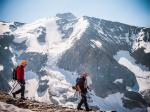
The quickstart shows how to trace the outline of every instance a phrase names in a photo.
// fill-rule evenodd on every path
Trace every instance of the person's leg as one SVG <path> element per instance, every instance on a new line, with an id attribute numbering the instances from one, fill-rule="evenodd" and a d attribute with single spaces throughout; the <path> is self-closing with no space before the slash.
<path id="1" fill-rule="evenodd" d="M 86 110 L 89 110 L 89 107 L 87 101 L 86 94 L 83 94 L 83 102 Z"/>
<path id="2" fill-rule="evenodd" d="M 21 86 L 21 91 L 20 89 L 21 93 L 21 98 L 24 98 L 25 86 L 23 83 Z"/>
<path id="3" fill-rule="evenodd" d="M 25 99 L 24 95 L 25 91 L 25 80 L 24 80 L 20 82 L 21 84 L 21 99 Z"/>
<path id="4" fill-rule="evenodd" d="M 81 110 L 81 107 L 84 102 L 83 95 L 81 93 L 81 100 L 77 107 L 78 110 Z"/>
<path id="5" fill-rule="evenodd" d="M 18 94 L 21 93 L 21 88 L 15 92 L 14 93 L 14 94 Z"/>
<path id="6" fill-rule="evenodd" d="M 12 93 L 14 98 L 17 96 L 15 95 L 21 93 L 21 99 L 26 99 L 24 98 L 25 86 L 25 81 L 18 81 L 19 84 L 21 88 L 15 92 L 13 93 Z"/>
<path id="7" fill-rule="evenodd" d="M 12 93 L 15 95 L 21 93 L 21 88 L 20 89 Z M 20 86 L 21 87 L 21 83 L 19 82 L 17 82 Z"/>

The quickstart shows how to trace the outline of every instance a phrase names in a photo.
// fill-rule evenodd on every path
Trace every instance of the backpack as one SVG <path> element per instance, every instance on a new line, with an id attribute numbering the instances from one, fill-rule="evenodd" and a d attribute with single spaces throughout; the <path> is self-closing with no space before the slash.
<path id="1" fill-rule="evenodd" d="M 77 77 L 76 81 L 76 85 L 79 81 L 80 79 L 80 77 Z"/>
<path id="2" fill-rule="evenodd" d="M 17 76 L 16 71 L 18 67 L 18 66 L 14 68 L 12 74 L 12 78 L 13 80 L 17 80 Z"/>

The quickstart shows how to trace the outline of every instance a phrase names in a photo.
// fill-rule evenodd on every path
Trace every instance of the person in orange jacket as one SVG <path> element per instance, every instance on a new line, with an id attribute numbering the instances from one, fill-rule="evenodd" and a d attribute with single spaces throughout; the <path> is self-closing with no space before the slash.
<path id="1" fill-rule="evenodd" d="M 24 100 L 25 100 L 24 94 L 25 92 L 25 84 L 24 71 L 25 66 L 26 68 L 27 62 L 26 60 L 22 60 L 20 65 L 17 66 L 16 71 L 16 77 L 19 84 L 21 88 L 18 90 L 12 93 L 13 97 L 16 98 L 16 94 L 22 93 L 21 94 L 21 99 Z"/>

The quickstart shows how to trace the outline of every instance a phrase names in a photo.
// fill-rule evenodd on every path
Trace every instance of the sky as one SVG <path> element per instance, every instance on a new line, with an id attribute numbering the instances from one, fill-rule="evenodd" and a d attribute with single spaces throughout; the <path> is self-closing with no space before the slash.
<path id="1" fill-rule="evenodd" d="M 6 21 L 9 22 L 15 21 L 29 23 L 41 18 L 54 16 L 58 13 L 66 13 L 70 12 L 74 14 L 75 16 L 79 17 L 83 16 L 87 16 L 99 18 L 127 24 L 138 26 L 150 27 L 150 0 L 0 0 L 0 20 Z"/>

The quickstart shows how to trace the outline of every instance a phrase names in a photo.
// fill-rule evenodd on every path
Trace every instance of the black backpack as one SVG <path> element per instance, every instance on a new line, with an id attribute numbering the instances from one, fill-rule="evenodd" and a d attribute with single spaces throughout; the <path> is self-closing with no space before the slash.
<path id="1" fill-rule="evenodd" d="M 77 77 L 76 81 L 76 85 L 80 80 L 82 78 L 78 77 Z"/>
<path id="2" fill-rule="evenodd" d="M 18 66 L 14 68 L 12 74 L 12 78 L 13 80 L 17 80 L 17 76 L 16 71 L 18 67 Z"/>
<path id="3" fill-rule="evenodd" d="M 77 86 L 77 85 L 81 78 L 79 77 L 77 77 L 76 81 L 76 85 L 71 87 L 73 88 L 73 89 L 77 91 L 78 91 Z"/>
<path id="4" fill-rule="evenodd" d="M 77 77 L 76 82 L 76 86 L 75 84 L 76 88 L 76 91 L 79 91 L 77 87 L 78 84 L 81 79 L 81 77 Z"/>

